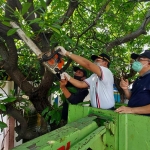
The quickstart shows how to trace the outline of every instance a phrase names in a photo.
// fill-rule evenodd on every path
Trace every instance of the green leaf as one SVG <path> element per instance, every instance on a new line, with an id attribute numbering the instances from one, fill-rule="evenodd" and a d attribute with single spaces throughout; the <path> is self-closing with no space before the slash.
<path id="1" fill-rule="evenodd" d="M 55 121 L 54 117 L 53 120 L 51 117 L 50 124 L 51 124 Z"/>
<path id="2" fill-rule="evenodd" d="M 4 88 L 4 87 L 6 84 L 6 82 L 2 81 L 0 83 L 0 88 Z"/>
<path id="3" fill-rule="evenodd" d="M 49 119 L 49 115 L 46 115 L 45 120 L 48 121 Z"/>
<path id="4" fill-rule="evenodd" d="M 53 92 L 60 90 L 60 86 L 58 85 L 52 87 L 51 88 L 48 93 L 48 95 L 51 95 L 51 93 L 55 93 Z"/>
<path id="5" fill-rule="evenodd" d="M 68 87 L 68 90 L 72 93 L 76 93 L 77 91 L 78 90 L 74 87 Z"/>
<path id="6" fill-rule="evenodd" d="M 60 34 L 60 31 L 58 29 L 51 26 L 49 27 L 55 32 L 59 34 Z"/>
<path id="7" fill-rule="evenodd" d="M 27 3 L 23 3 L 22 11 L 22 15 L 23 15 L 28 12 L 29 7 L 30 9 L 31 3 L 25 2 Z"/>
<path id="8" fill-rule="evenodd" d="M 63 93 L 62 95 L 60 95 L 62 101 L 65 102 L 66 100 L 66 98 Z"/>
<path id="9" fill-rule="evenodd" d="M 13 97 L 9 97 L 1 101 L 6 103 L 9 102 L 13 102 L 17 99 Z"/>
<path id="10" fill-rule="evenodd" d="M 50 111 L 46 114 L 49 116 L 53 116 L 55 114 L 55 110 L 51 110 L 53 111 Z"/>
<path id="11" fill-rule="evenodd" d="M 45 10 L 47 8 L 46 5 L 45 1 L 44 0 L 40 0 L 42 6 Z"/>
<path id="12" fill-rule="evenodd" d="M 5 111 L 6 111 L 6 108 L 4 104 L 0 104 L 0 110 Z"/>
<path id="13" fill-rule="evenodd" d="M 18 29 L 19 28 L 13 28 L 15 29 L 11 29 L 7 32 L 7 36 L 10 36 L 14 34 L 14 32 L 15 34 Z"/>
<path id="14" fill-rule="evenodd" d="M 5 21 L 3 21 L 2 24 L 7 25 L 5 26 L 11 27 L 10 23 Z"/>
<path id="15" fill-rule="evenodd" d="M 30 21 L 29 25 L 33 24 L 34 23 L 38 23 L 42 20 L 39 18 L 37 18 L 35 19 L 31 21 Z"/>
<path id="16" fill-rule="evenodd" d="M 7 127 L 7 124 L 3 122 L 0 121 L 0 127 L 2 130 Z"/>
<path id="17" fill-rule="evenodd" d="M 42 111 L 41 115 L 43 116 L 49 111 L 49 107 L 47 107 Z"/>

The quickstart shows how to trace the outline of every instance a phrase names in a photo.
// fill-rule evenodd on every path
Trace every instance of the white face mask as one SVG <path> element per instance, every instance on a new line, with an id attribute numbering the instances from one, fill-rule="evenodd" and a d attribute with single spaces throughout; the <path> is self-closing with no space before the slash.
<path id="1" fill-rule="evenodd" d="M 98 65 L 96 66 L 101 66 L 99 62 L 95 61 L 94 64 Z"/>

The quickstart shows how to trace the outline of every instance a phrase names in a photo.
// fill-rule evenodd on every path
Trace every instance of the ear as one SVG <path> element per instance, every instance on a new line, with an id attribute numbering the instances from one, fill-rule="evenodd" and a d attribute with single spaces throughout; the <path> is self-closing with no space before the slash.
<path id="1" fill-rule="evenodd" d="M 109 62 L 105 61 L 105 67 L 108 67 L 108 63 Z"/>

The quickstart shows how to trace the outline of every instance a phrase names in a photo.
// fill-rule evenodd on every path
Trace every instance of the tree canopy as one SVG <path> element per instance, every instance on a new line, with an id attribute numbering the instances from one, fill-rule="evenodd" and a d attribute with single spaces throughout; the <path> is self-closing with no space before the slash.
<path id="1" fill-rule="evenodd" d="M 149 21 L 150 23 L 150 12 L 149 8 L 150 4 L 148 0 L 90 0 L 13 0 L 1 0 L 0 19 L 0 64 L 1 70 L 6 72 L 16 84 L 29 98 L 38 113 L 41 113 L 47 106 L 51 107 L 48 101 L 48 92 L 56 79 L 52 73 L 45 69 L 34 53 L 30 49 L 22 40 L 11 26 L 9 21 L 13 21 L 17 23 L 30 39 L 32 39 L 42 52 L 53 51 L 55 46 L 60 45 L 64 47 L 68 50 L 89 59 L 92 54 L 96 54 L 99 55 L 102 51 L 111 56 L 111 63 L 110 68 L 113 72 L 115 77 L 115 81 L 119 89 L 119 80 L 120 76 L 124 76 L 126 78 L 131 78 L 136 73 L 131 70 L 130 63 L 130 56 L 132 52 L 140 53 L 144 49 L 150 45 L 149 42 L 150 38 L 149 34 L 150 28 Z M 10 103 L 5 103 L 5 108 L 1 109 L 1 113 L 8 113 L 21 123 L 22 128 L 21 129 L 17 140 L 24 138 L 26 133 L 27 125 L 25 120 L 14 106 L 15 103 L 21 101 L 19 97 L 16 100 Z M 65 61 L 64 70 L 70 71 L 72 66 L 75 64 L 71 60 L 64 58 Z M 35 86 L 28 81 L 36 81 L 35 80 L 39 82 L 39 86 Z"/>

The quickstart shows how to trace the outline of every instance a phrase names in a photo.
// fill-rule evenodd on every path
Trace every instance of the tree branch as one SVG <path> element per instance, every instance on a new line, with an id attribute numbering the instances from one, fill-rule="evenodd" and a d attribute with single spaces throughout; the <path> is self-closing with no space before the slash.
<path id="1" fill-rule="evenodd" d="M 0 43 L 0 54 L 2 57 L 2 58 L 4 61 L 10 59 L 7 57 L 9 57 L 7 49 L 5 45 L 5 43 L 1 42 Z"/>
<path id="2" fill-rule="evenodd" d="M 26 21 L 28 22 L 30 20 L 34 20 L 36 17 L 34 13 L 34 9 L 33 0 L 28 0 L 29 4 L 30 2 L 31 4 L 30 8 L 29 8 L 27 13 L 23 16 Z M 40 28 L 38 24 L 36 23 L 34 23 L 30 25 L 33 31 L 37 31 L 41 29 Z M 30 14 L 30 15 L 29 16 L 29 14 Z"/>
<path id="3" fill-rule="evenodd" d="M 72 15 L 75 10 L 78 6 L 79 3 L 78 0 L 70 0 L 70 1 L 67 11 L 59 20 L 59 24 L 62 25 L 67 21 L 68 21 L 68 20 Z"/>
<path id="4" fill-rule="evenodd" d="M 14 0 L 16 1 L 12 0 L 7 0 L 7 3 L 5 7 L 5 15 L 7 18 L 11 18 L 13 20 L 19 22 L 16 20 L 19 20 L 15 17 L 14 16 L 14 12 L 16 9 L 17 8 L 19 10 L 23 9 L 22 8 L 22 6 L 19 0 Z"/>
<path id="5" fill-rule="evenodd" d="M 129 42 L 129 41 L 133 40 L 143 34 L 146 34 L 146 30 L 145 29 L 148 24 L 150 21 L 150 12 L 149 10 L 143 22 L 139 28 L 139 29 L 135 31 L 130 34 L 123 37 L 117 39 L 111 42 L 106 46 L 106 50 L 109 51 L 114 47 L 122 44 L 123 43 Z"/>
<path id="6" fill-rule="evenodd" d="M 7 114 L 9 114 L 20 123 L 21 127 L 20 133 L 19 131 L 17 138 L 16 136 L 16 141 L 17 141 L 21 140 L 23 136 L 26 132 L 27 128 L 27 122 L 26 121 L 20 113 L 20 111 L 19 111 L 9 104 L 10 105 L 6 105 L 6 110 Z"/>
<path id="7" fill-rule="evenodd" d="M 53 1 L 51 0 L 46 0 L 46 5 L 49 6 L 49 4 Z"/>
<path id="8" fill-rule="evenodd" d="M 129 0 L 129 2 L 146 2 L 150 1 L 150 0 Z"/>
<path id="9" fill-rule="evenodd" d="M 97 22 L 101 16 L 104 12 L 106 8 L 106 7 L 109 3 L 111 0 L 109 0 L 103 5 L 102 9 L 101 7 L 96 17 L 93 21 L 91 25 L 81 33 L 78 37 L 79 38 L 89 30 L 94 26 L 98 23 Z"/>

